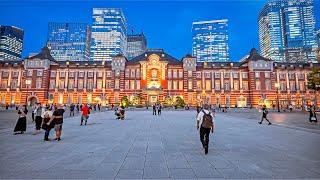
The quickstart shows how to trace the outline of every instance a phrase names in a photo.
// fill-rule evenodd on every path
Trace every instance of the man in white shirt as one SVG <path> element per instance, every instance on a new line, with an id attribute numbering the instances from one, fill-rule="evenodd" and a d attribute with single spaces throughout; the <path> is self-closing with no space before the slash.
<path id="1" fill-rule="evenodd" d="M 209 111 L 209 105 L 204 103 L 203 108 L 198 114 L 197 117 L 197 129 L 199 130 L 200 134 L 200 140 L 202 144 L 206 155 L 208 152 L 209 140 L 210 130 L 213 134 L 214 128 L 213 114 Z"/>

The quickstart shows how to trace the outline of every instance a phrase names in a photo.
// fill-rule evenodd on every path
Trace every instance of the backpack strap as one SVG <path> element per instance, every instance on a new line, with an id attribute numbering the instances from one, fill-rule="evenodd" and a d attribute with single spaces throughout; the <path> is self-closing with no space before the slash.
<path id="1" fill-rule="evenodd" d="M 210 110 L 208 114 L 207 113 L 206 114 L 204 110 L 201 111 L 206 115 L 211 115 L 211 114 Z"/>

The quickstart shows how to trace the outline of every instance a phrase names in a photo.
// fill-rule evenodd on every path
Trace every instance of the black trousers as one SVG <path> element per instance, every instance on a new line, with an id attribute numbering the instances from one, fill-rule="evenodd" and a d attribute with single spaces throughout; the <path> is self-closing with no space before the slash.
<path id="1" fill-rule="evenodd" d="M 158 110 L 158 115 L 162 114 L 161 113 L 161 110 Z"/>
<path id="2" fill-rule="evenodd" d="M 209 143 L 209 139 L 210 131 L 212 129 L 208 128 L 205 128 L 201 127 L 200 130 L 200 140 L 203 146 L 204 147 L 208 147 Z"/>
<path id="3" fill-rule="evenodd" d="M 268 121 L 270 124 L 270 122 L 267 118 L 266 116 L 262 116 L 260 123 L 261 122 L 262 123 L 264 119 Z"/>
<path id="4" fill-rule="evenodd" d="M 41 128 L 42 121 L 42 117 L 40 116 L 36 116 L 35 122 L 36 130 L 40 130 Z"/>
<path id="5" fill-rule="evenodd" d="M 155 108 L 153 111 L 153 115 L 156 115 L 157 114 Z"/>

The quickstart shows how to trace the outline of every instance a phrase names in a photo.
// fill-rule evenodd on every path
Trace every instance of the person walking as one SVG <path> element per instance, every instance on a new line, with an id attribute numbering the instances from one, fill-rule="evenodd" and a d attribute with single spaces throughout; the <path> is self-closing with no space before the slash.
<path id="1" fill-rule="evenodd" d="M 209 141 L 210 130 L 213 134 L 214 130 L 214 123 L 213 116 L 209 110 L 209 105 L 204 103 L 203 108 L 198 114 L 196 120 L 197 118 L 197 130 L 199 130 L 200 136 L 200 140 L 204 149 L 206 155 L 207 153 L 208 155 Z"/>
<path id="2" fill-rule="evenodd" d="M 311 123 L 315 122 L 313 123 L 317 123 L 317 119 L 316 115 L 315 106 L 311 106 L 310 104 L 309 109 L 309 122 Z"/>
<path id="3" fill-rule="evenodd" d="M 55 140 L 56 140 L 60 141 L 61 139 L 62 129 L 63 119 L 63 115 L 65 111 L 62 105 L 60 103 L 55 111 L 54 111 L 52 116 L 50 120 L 47 124 L 47 125 L 51 125 L 49 124 L 54 123 L 54 127 L 56 132 L 56 136 Z"/>
<path id="4" fill-rule="evenodd" d="M 76 106 L 77 112 L 78 114 L 80 110 L 79 104 L 78 102 Z"/>
<path id="5" fill-rule="evenodd" d="M 257 123 L 261 124 L 262 124 L 262 123 L 264 119 L 268 121 L 268 125 L 271 125 L 272 124 L 267 118 L 268 111 L 267 110 L 266 105 L 263 105 L 262 112 L 262 117 L 260 122 Z"/>
<path id="6" fill-rule="evenodd" d="M 45 109 L 45 111 L 43 113 L 42 118 L 43 116 L 42 129 L 46 130 L 45 131 L 44 137 L 44 141 L 48 141 L 50 140 L 49 137 L 50 132 L 53 127 L 53 123 L 49 124 L 50 125 L 46 124 L 50 121 L 50 119 L 52 116 L 53 115 L 52 110 L 51 108 L 47 106 Z"/>
<path id="7" fill-rule="evenodd" d="M 75 105 L 72 103 L 71 102 L 70 109 L 70 117 L 73 116 L 74 116 Z"/>
<path id="8" fill-rule="evenodd" d="M 158 106 L 158 115 L 161 115 L 162 105 L 160 103 Z"/>
<path id="9" fill-rule="evenodd" d="M 26 123 L 27 119 L 26 118 L 28 111 L 25 105 L 19 109 L 18 112 L 18 116 L 19 116 L 18 120 L 14 129 L 14 134 L 20 134 L 18 133 L 19 131 L 21 135 L 22 134 L 26 131 Z"/>
<path id="10" fill-rule="evenodd" d="M 82 107 L 81 112 L 82 110 L 81 121 L 80 126 L 84 125 L 83 124 L 83 121 L 85 121 L 85 125 L 87 125 L 87 121 L 89 117 L 89 108 L 86 104 Z"/>
<path id="11" fill-rule="evenodd" d="M 38 134 L 39 133 L 40 133 L 42 121 L 42 116 L 41 118 L 42 112 L 42 107 L 40 103 L 37 103 L 34 113 L 35 115 L 35 128 L 36 132 L 35 130 L 34 135 Z"/>

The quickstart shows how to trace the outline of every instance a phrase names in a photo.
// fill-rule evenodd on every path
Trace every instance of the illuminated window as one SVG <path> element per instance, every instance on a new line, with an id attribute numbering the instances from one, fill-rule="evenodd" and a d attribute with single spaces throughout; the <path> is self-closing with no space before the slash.
<path id="1" fill-rule="evenodd" d="M 173 89 L 176 90 L 178 89 L 177 84 L 178 86 L 177 81 L 173 81 Z"/>
<path id="2" fill-rule="evenodd" d="M 201 81 L 197 81 L 197 90 L 201 90 L 202 88 L 202 82 Z"/>
<path id="3" fill-rule="evenodd" d="M 261 90 L 261 82 L 258 80 L 257 79 L 255 83 L 256 89 L 257 90 Z"/>
<path id="4" fill-rule="evenodd" d="M 137 88 L 139 91 L 140 87 L 140 81 L 135 82 L 137 83 Z"/>
<path id="5" fill-rule="evenodd" d="M 193 84 L 192 80 L 189 80 L 188 83 L 188 89 L 191 90 L 193 89 Z"/>
<path id="6" fill-rule="evenodd" d="M 97 89 L 102 89 L 103 80 L 102 82 L 102 80 L 98 80 L 97 83 Z"/>
<path id="7" fill-rule="evenodd" d="M 265 78 L 270 78 L 270 72 L 265 72 Z"/>
<path id="8" fill-rule="evenodd" d="M 171 90 L 172 88 L 172 81 L 168 81 L 168 90 Z"/>
<path id="9" fill-rule="evenodd" d="M 272 88 L 271 81 L 270 80 L 266 80 L 265 82 L 266 88 L 266 90 L 271 90 Z"/>
<path id="10" fill-rule="evenodd" d="M 173 70 L 173 78 L 177 78 L 177 70 Z"/>
<path id="11" fill-rule="evenodd" d="M 183 71 L 181 70 L 179 70 L 179 78 L 183 78 Z"/>
<path id="12" fill-rule="evenodd" d="M 230 89 L 230 85 L 229 81 L 225 81 L 224 84 L 224 90 L 229 91 Z"/>
<path id="13" fill-rule="evenodd" d="M 179 90 L 183 90 L 183 81 L 179 81 Z"/>
<path id="14" fill-rule="evenodd" d="M 120 85 L 119 80 L 120 79 L 116 79 L 115 82 L 115 89 L 119 89 L 119 83 Z"/>
<path id="15" fill-rule="evenodd" d="M 172 70 L 168 70 L 168 78 L 171 78 L 172 76 Z"/>
<path id="16" fill-rule="evenodd" d="M 136 89 L 135 88 L 135 81 L 130 81 L 130 85 L 132 90 Z"/>
<path id="17" fill-rule="evenodd" d="M 36 81 L 36 87 L 37 89 L 41 88 L 42 85 L 42 81 L 39 77 Z"/>
<path id="18" fill-rule="evenodd" d="M 242 81 L 242 86 L 243 90 L 248 90 L 249 89 L 248 85 L 248 81 Z"/>
<path id="19" fill-rule="evenodd" d="M 73 89 L 74 87 L 74 80 L 73 79 L 69 79 L 68 84 L 68 89 Z"/>
<path id="20" fill-rule="evenodd" d="M 61 93 L 60 92 L 58 100 L 59 104 L 63 104 L 63 94 Z"/>
<path id="21" fill-rule="evenodd" d="M 286 82 L 280 82 L 280 89 L 281 91 L 285 91 L 286 89 Z"/>
<path id="22" fill-rule="evenodd" d="M 255 78 L 259 78 L 260 76 L 260 72 L 255 72 Z"/>
<path id="23" fill-rule="evenodd" d="M 54 89 L 55 87 L 55 80 L 51 79 L 50 82 L 49 87 L 50 89 Z"/>
<path id="24" fill-rule="evenodd" d="M 65 81 L 64 80 L 60 80 L 59 84 L 59 88 L 62 89 L 64 88 Z"/>
<path id="25" fill-rule="evenodd" d="M 192 77 L 193 75 L 192 71 L 188 71 L 188 77 Z"/>
<path id="26" fill-rule="evenodd" d="M 239 90 L 239 81 L 234 81 L 234 85 L 233 86 L 234 90 Z"/>
<path id="27" fill-rule="evenodd" d="M 83 79 L 79 79 L 78 82 L 78 89 L 83 89 L 83 85 L 84 85 Z"/>
<path id="28" fill-rule="evenodd" d="M 215 88 L 216 90 L 220 90 L 221 89 L 220 85 L 220 81 L 218 80 L 216 80 L 215 83 Z"/>

